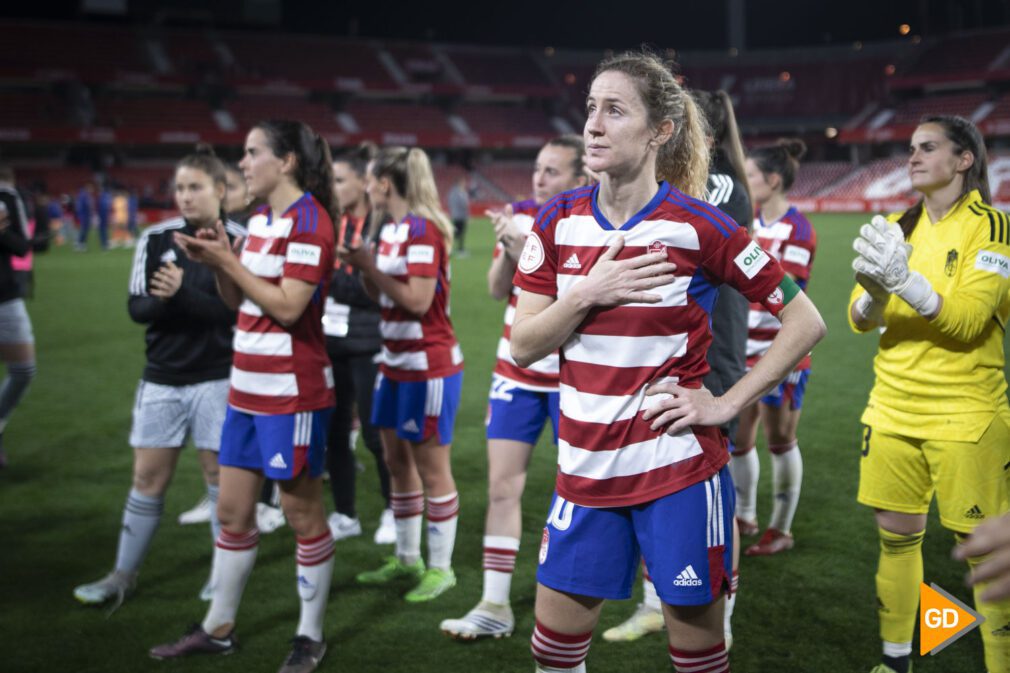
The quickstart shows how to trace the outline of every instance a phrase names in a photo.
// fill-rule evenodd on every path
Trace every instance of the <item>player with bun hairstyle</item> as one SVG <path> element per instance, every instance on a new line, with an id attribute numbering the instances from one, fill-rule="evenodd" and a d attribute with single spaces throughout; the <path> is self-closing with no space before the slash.
<path id="1" fill-rule="evenodd" d="M 745 158 L 731 99 L 725 91 L 714 92 L 695 90 L 690 93 L 707 121 L 707 137 L 711 150 L 711 161 L 706 188 L 706 201 L 720 209 L 742 228 L 749 229 L 753 216 L 745 170 Z M 748 302 L 744 296 L 729 286 L 722 285 L 712 311 L 712 343 L 708 350 L 707 360 L 711 370 L 704 378 L 703 385 L 715 395 L 721 395 L 732 387 L 746 372 L 746 357 Z M 603 633 L 603 639 L 610 641 L 633 641 L 647 634 L 664 630 L 661 602 L 643 564 L 643 600 L 629 619 Z M 734 519 L 732 591 L 727 594 L 724 624 L 727 650 L 732 644 L 731 619 L 737 596 L 739 555 L 739 533 Z M 720 427 L 731 448 L 739 417 L 734 417 Z"/>
<path id="2" fill-rule="evenodd" d="M 558 353 L 554 352 L 528 368 L 517 367 L 509 352 L 509 335 L 520 290 L 512 284 L 517 262 L 539 209 L 557 194 L 586 185 L 587 180 L 583 166 L 584 144 L 581 136 L 565 135 L 550 140 L 539 150 L 532 177 L 534 198 L 508 205 L 501 211 L 489 211 L 498 243 L 488 275 L 489 294 L 496 300 L 508 298 L 504 331 L 498 342 L 497 361 L 492 378 L 486 421 L 488 468 L 488 507 L 484 531 L 483 558 L 484 582 L 482 600 L 462 618 L 444 620 L 439 628 L 450 637 L 466 640 L 489 636 L 499 638 L 511 634 L 515 623 L 509 600 L 511 582 L 522 533 L 521 502 L 529 460 L 540 435 L 549 417 L 557 443 L 558 407 Z"/>
<path id="3" fill-rule="evenodd" d="M 960 116 L 924 116 L 911 138 L 908 166 L 912 188 L 923 196 L 912 208 L 864 224 L 854 244 L 858 256 L 853 263 L 857 282 L 849 301 L 849 324 L 858 332 L 881 331 L 874 366 L 875 380 L 864 414 L 858 502 L 874 508 L 880 544 L 876 583 L 883 656 L 873 673 L 905 673 L 911 669 L 910 660 L 923 573 L 922 545 L 931 501 L 935 493 L 941 523 L 963 546 L 978 526 L 1010 510 L 1010 486 L 1005 475 L 1010 459 L 1010 421 L 1004 351 L 1005 329 L 1010 313 L 1010 219 L 991 205 L 986 146 L 976 125 Z M 1010 619 L 1010 601 L 999 581 L 988 592 L 993 566 L 986 567 L 992 524 L 987 523 L 980 540 L 955 551 L 968 564 L 974 577 L 975 603 L 985 622 L 981 630 L 986 669 L 991 673 L 1010 672 L 1010 642 L 1005 635 Z"/>
<path id="4" fill-rule="evenodd" d="M 326 430 L 334 402 L 333 378 L 322 331 L 323 304 L 333 267 L 335 198 L 329 147 L 311 128 L 299 121 L 262 121 L 248 133 L 241 165 L 251 195 L 266 202 L 248 222 L 249 234 L 239 254 L 234 253 L 221 225 L 193 236 L 176 233 L 175 239 L 188 258 L 213 269 L 222 298 L 238 312 L 228 406 L 221 437 L 221 484 L 218 511 L 222 529 L 216 545 L 212 575 L 214 590 L 211 606 L 202 623 L 191 628 L 180 640 L 150 649 L 151 657 L 165 659 L 200 653 L 227 654 L 235 649 L 234 625 L 243 590 L 255 563 L 259 532 L 256 526 L 256 504 L 265 474 L 280 484 L 282 509 L 297 538 L 297 590 L 301 603 L 300 618 L 291 652 L 281 669 L 282 673 L 313 671 L 327 650 L 322 626 L 332 574 L 334 543 L 327 524 L 322 499 Z"/>
<path id="5" fill-rule="evenodd" d="M 390 499 L 390 477 L 382 453 L 382 446 L 378 430 L 371 422 L 372 398 L 378 367 L 374 360 L 381 349 L 382 339 L 379 331 L 380 313 L 378 304 L 367 295 L 362 282 L 360 270 L 337 259 L 323 320 L 328 352 L 334 369 L 335 388 L 340 391 L 330 427 L 328 445 L 328 466 L 335 511 L 327 520 L 336 540 L 361 534 L 361 526 L 355 507 L 357 464 L 352 449 L 352 421 L 356 404 L 364 444 L 374 456 L 384 509 L 379 528 L 375 534 L 375 543 L 389 544 L 395 541 L 394 519 Z M 356 240 L 364 239 L 377 244 L 377 230 L 370 226 L 371 208 L 366 189 L 367 167 L 376 150 L 373 144 L 367 143 L 336 156 L 333 164 L 336 193 L 343 211 L 338 227 L 338 240 L 346 247 L 353 247 Z"/>
<path id="6" fill-rule="evenodd" d="M 460 503 L 450 465 L 450 448 L 462 384 L 463 356 L 449 317 L 450 282 L 449 261 L 453 238 L 452 224 L 441 209 L 428 155 L 418 148 L 392 147 L 381 149 L 370 163 L 366 179 L 368 196 L 381 222 L 376 258 L 361 239 L 337 249 L 342 261 L 360 269 L 367 291 L 381 306 L 380 330 L 383 342 L 372 410 L 372 421 L 380 430 L 386 463 L 391 474 L 391 498 L 396 528 L 396 552 L 378 569 L 358 574 L 359 583 L 377 585 L 403 578 L 419 581 L 404 597 L 409 602 L 426 602 L 455 586 L 456 578 L 451 566 Z M 420 546 L 425 501 L 427 501 L 428 565 L 421 559 Z"/>
<path id="7" fill-rule="evenodd" d="M 596 70 L 587 99 L 587 167 L 601 176 L 600 184 L 560 194 L 542 208 L 518 263 L 516 283 L 521 289 L 511 336 L 511 356 L 524 367 L 561 348 L 559 459 L 556 493 L 542 537 L 532 650 L 539 671 L 585 671 L 585 660 L 604 599 L 628 599 L 639 559 L 643 557 L 664 606 L 671 658 L 676 671 L 729 671 L 723 632 L 723 596 L 731 580 L 733 494 L 726 441 L 718 428 L 783 377 L 825 332 L 816 308 L 783 272 L 727 215 L 701 200 L 710 168 L 703 116 L 663 62 L 651 54 L 627 53 L 604 60 Z M 783 330 L 766 357 L 725 394 L 716 398 L 701 385 L 709 369 L 705 356 L 711 340 L 710 317 L 717 285 L 725 282 L 782 316 Z"/>
<path id="8" fill-rule="evenodd" d="M 114 599 L 116 608 L 135 587 L 138 572 L 159 524 L 164 505 L 165 494 L 172 479 L 181 450 L 190 435 L 196 447 L 207 488 L 207 497 L 213 506 L 218 500 L 218 452 L 226 407 L 232 350 L 231 339 L 237 313 L 220 299 L 212 270 L 187 259 L 173 239 L 174 234 L 213 230 L 222 220 L 226 168 L 208 146 L 198 146 L 196 151 L 180 160 L 175 171 L 175 201 L 181 215 L 145 229 L 136 245 L 130 278 L 128 308 L 132 320 L 146 326 L 146 365 L 136 393 L 130 442 L 134 453 L 132 488 L 125 504 L 114 570 L 101 580 L 75 588 L 74 597 L 84 604 L 97 605 Z M 221 227 L 230 241 L 245 236 L 245 230 L 228 219 Z M 210 520 L 213 543 L 221 529 L 212 509 Z M 212 586 L 209 581 L 200 596 L 209 601 Z"/>
<path id="9" fill-rule="evenodd" d="M 763 429 L 772 460 L 773 482 L 773 509 L 769 525 L 759 541 L 745 550 L 745 555 L 773 555 L 789 549 L 794 545 L 791 527 L 800 495 L 802 479 L 802 461 L 796 434 L 810 371 L 810 355 L 801 360 L 793 371 L 777 387 L 741 413 L 731 465 L 738 498 L 737 520 L 742 535 L 755 535 L 759 530 L 756 508 L 756 496 L 760 466 L 755 447 L 759 421 Z M 746 174 L 757 211 L 753 229 L 753 237 L 765 251 L 777 260 L 796 283 L 805 290 L 809 279 L 816 248 L 816 233 L 809 221 L 788 199 L 787 195 L 795 180 L 800 160 L 807 149 L 800 139 L 782 139 L 773 145 L 757 148 L 749 153 L 746 162 Z M 747 366 L 752 367 L 768 350 L 780 326 L 778 318 L 758 304 L 752 304 L 748 321 Z"/>

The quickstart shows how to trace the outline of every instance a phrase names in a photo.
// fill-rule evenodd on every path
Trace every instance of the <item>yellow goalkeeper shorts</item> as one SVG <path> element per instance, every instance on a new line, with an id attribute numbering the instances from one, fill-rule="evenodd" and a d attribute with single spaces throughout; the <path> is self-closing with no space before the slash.
<path id="1" fill-rule="evenodd" d="M 1010 429 L 1002 415 L 996 415 L 978 442 L 964 442 L 916 439 L 888 433 L 864 425 L 858 501 L 873 508 L 911 514 L 926 514 L 935 491 L 942 525 L 956 532 L 969 533 L 986 518 L 1010 512 Z"/>

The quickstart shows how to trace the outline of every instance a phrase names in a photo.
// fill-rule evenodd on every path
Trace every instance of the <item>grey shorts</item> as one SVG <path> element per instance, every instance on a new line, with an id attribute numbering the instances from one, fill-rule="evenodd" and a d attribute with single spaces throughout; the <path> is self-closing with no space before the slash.
<path id="1" fill-rule="evenodd" d="M 34 344 L 34 339 L 32 325 L 23 299 L 19 298 L 0 303 L 0 344 Z"/>
<path id="2" fill-rule="evenodd" d="M 135 448 L 167 448 L 183 446 L 188 435 L 192 435 L 193 443 L 198 449 L 218 451 L 227 405 L 229 379 L 223 379 L 182 386 L 162 385 L 141 380 L 137 389 L 129 444 Z"/>

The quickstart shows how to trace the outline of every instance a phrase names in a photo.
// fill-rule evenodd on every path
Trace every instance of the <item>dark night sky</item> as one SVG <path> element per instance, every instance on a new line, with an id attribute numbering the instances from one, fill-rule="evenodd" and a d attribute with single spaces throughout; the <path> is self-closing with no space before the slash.
<path id="1" fill-rule="evenodd" d="M 378 0 L 277 0 L 281 24 L 285 30 L 365 37 L 510 45 L 548 46 L 592 49 L 633 47 L 644 43 L 680 49 L 723 49 L 728 46 L 727 23 L 729 0 L 538 0 L 405 1 L 393 2 Z M 909 23 L 913 33 L 928 36 L 959 30 L 1010 24 L 1010 0 L 744 0 L 748 48 L 837 44 L 899 38 L 898 25 Z M 210 20 L 221 28 L 243 27 L 244 5 L 272 5 L 269 0 L 126 0 L 131 16 L 118 22 L 134 23 L 167 17 L 170 23 L 204 25 Z M 88 17 L 81 13 L 82 0 L 52 0 L 41 3 L 20 3 L 4 11 L 8 18 L 16 15 L 69 19 Z"/>

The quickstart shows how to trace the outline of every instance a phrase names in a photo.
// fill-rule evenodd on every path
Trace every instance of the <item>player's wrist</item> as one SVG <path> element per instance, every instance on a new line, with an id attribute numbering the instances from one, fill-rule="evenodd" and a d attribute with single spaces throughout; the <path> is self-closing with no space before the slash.
<path id="1" fill-rule="evenodd" d="M 894 294 L 900 297 L 921 315 L 929 319 L 933 317 L 938 313 L 940 306 L 940 298 L 926 278 L 921 273 L 913 271 L 909 273 L 907 277 L 902 284 L 894 289 Z"/>

